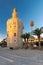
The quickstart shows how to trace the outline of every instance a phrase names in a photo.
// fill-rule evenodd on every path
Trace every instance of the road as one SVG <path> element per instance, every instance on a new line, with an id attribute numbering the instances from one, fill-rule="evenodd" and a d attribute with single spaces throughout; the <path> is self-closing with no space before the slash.
<path id="1" fill-rule="evenodd" d="M 32 50 L 26 49 L 28 50 L 22 49 L 11 50 L 8 48 L 1 48 L 0 46 L 0 65 L 43 65 L 43 49 L 42 51 L 40 50 Z"/>

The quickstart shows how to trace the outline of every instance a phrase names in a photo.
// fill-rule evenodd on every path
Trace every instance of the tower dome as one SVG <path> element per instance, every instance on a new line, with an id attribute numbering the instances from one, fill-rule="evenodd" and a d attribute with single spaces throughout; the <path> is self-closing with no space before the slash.
<path id="1" fill-rule="evenodd" d="M 12 14 L 13 19 L 14 18 L 18 17 L 17 16 L 17 11 L 15 7 Z"/>

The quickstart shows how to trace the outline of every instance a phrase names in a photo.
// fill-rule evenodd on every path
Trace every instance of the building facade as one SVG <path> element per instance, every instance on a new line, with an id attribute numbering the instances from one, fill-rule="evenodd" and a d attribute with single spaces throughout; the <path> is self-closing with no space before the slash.
<path id="1" fill-rule="evenodd" d="M 17 15 L 17 11 L 15 7 L 12 14 L 12 18 L 10 19 L 8 19 L 7 24 L 7 45 L 8 47 L 19 48 L 20 47 L 21 49 L 23 45 L 21 36 L 23 32 L 23 26 L 22 22 L 18 19 Z"/>

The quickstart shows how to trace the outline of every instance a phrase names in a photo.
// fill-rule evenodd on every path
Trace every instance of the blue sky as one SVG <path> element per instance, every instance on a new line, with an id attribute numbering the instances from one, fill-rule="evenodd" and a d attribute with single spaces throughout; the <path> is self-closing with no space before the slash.
<path id="1" fill-rule="evenodd" d="M 22 23 L 23 21 L 24 28 L 23 33 L 30 32 L 31 31 L 30 22 L 32 19 L 34 21 L 34 25 L 33 30 L 38 27 L 39 27 L 39 28 L 43 26 L 43 0 L 0 0 L 0 40 L 1 40 L 6 37 L 6 23 L 9 18 L 11 18 L 13 9 L 16 8 L 18 13 L 18 18 L 21 19 Z"/>

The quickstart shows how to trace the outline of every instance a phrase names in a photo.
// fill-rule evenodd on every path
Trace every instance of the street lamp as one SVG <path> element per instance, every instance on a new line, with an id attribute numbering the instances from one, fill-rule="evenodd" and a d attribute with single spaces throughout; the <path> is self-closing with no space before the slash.
<path id="1" fill-rule="evenodd" d="M 30 23 L 31 31 L 30 36 L 32 36 L 32 27 L 34 26 L 34 22 L 32 20 Z M 32 37 L 31 39 L 31 45 L 32 43 Z"/>

